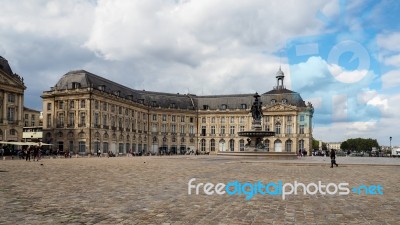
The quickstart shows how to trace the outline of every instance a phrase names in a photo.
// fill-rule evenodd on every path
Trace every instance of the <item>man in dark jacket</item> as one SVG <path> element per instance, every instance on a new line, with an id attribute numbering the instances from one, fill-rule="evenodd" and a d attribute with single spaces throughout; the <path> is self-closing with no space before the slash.
<path id="1" fill-rule="evenodd" d="M 335 166 L 338 167 L 338 164 L 336 162 L 336 156 L 334 148 L 333 150 L 332 148 L 330 153 L 331 163 L 331 168 L 333 168 L 333 165 L 337 165 Z"/>

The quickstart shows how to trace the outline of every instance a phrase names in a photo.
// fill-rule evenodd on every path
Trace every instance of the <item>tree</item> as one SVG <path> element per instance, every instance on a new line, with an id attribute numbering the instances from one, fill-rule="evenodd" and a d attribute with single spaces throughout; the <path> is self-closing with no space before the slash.
<path id="1" fill-rule="evenodd" d="M 324 142 L 322 142 L 322 150 L 329 150 L 327 148 L 327 144 Z"/>
<path id="2" fill-rule="evenodd" d="M 371 151 L 373 147 L 374 147 L 379 150 L 380 150 L 380 147 L 376 139 L 370 139 L 372 138 L 366 139 L 360 138 L 357 138 L 353 139 L 349 139 L 341 143 L 341 149 L 346 150 L 350 150 L 359 152 L 364 151 Z"/>
<path id="3" fill-rule="evenodd" d="M 313 137 L 312 142 L 312 149 L 319 149 L 319 141 L 314 139 Z"/>

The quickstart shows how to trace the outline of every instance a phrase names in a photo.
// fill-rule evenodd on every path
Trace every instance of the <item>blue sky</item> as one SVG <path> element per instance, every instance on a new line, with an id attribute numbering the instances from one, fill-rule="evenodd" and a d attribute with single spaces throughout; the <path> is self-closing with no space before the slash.
<path id="1" fill-rule="evenodd" d="M 84 69 L 132 88 L 175 93 L 191 93 L 201 95 L 265 92 L 271 90 L 276 83 L 275 74 L 281 65 L 284 72 L 286 87 L 301 94 L 303 98 L 314 105 L 314 137 L 326 141 L 342 141 L 348 138 L 360 137 L 377 139 L 381 145 L 389 145 L 389 136 L 393 137 L 393 144 L 400 145 L 400 138 L 395 125 L 400 122 L 399 88 L 400 84 L 400 24 L 397 19 L 400 12 L 400 1 L 306 1 L 288 0 L 283 2 L 259 0 L 242 1 L 226 0 L 217 1 L 209 0 L 194 1 L 186 0 L 127 0 L 113 1 L 109 0 L 93 1 L 76 0 L 56 1 L 22 1 L 0 0 L 2 15 L 0 19 L 0 55 L 6 58 L 14 71 L 24 77 L 27 88 L 25 96 L 26 106 L 41 110 L 41 93 L 53 87 L 61 76 L 71 70 Z"/>

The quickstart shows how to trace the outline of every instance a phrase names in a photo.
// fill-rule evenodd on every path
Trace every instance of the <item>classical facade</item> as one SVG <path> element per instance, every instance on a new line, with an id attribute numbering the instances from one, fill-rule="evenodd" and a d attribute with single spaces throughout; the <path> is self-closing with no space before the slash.
<path id="1" fill-rule="evenodd" d="M 175 154 L 182 154 L 190 150 L 198 150 L 203 153 L 215 154 L 219 151 L 243 151 L 246 141 L 236 133 L 250 129 L 252 117 L 250 113 L 254 93 L 248 94 L 201 96 L 189 94 L 174 94 L 135 90 L 124 86 L 83 70 L 66 73 L 51 90 L 43 92 L 43 141 L 54 145 L 61 150 L 84 154 L 93 153 L 100 149 L 104 153 L 110 151 L 123 154 L 130 151 L 157 154 L 167 152 Z M 265 151 L 291 151 L 306 150 L 310 152 L 312 141 L 312 122 L 313 108 L 311 104 L 306 104 L 298 93 L 286 89 L 283 84 L 284 74 L 280 69 L 277 74 L 277 85 L 273 89 L 261 95 L 263 116 L 262 125 L 265 130 L 275 131 L 276 135 L 264 139 Z"/>
<path id="2" fill-rule="evenodd" d="M 13 72 L 11 68 L 6 59 L 0 56 L 0 141 L 20 141 L 22 138 L 23 124 L 24 126 L 23 117 L 23 107 L 24 91 L 26 88 L 23 81 L 23 78 Z"/>

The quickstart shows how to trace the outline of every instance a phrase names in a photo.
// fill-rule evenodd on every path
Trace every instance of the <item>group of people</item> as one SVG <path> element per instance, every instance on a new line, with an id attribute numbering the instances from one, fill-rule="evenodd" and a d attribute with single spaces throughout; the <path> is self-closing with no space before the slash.
<path id="1" fill-rule="evenodd" d="M 31 161 L 31 154 L 33 157 L 33 161 L 39 161 L 41 157 L 41 150 L 39 146 L 31 146 L 24 150 L 24 152 L 26 161 Z"/>

